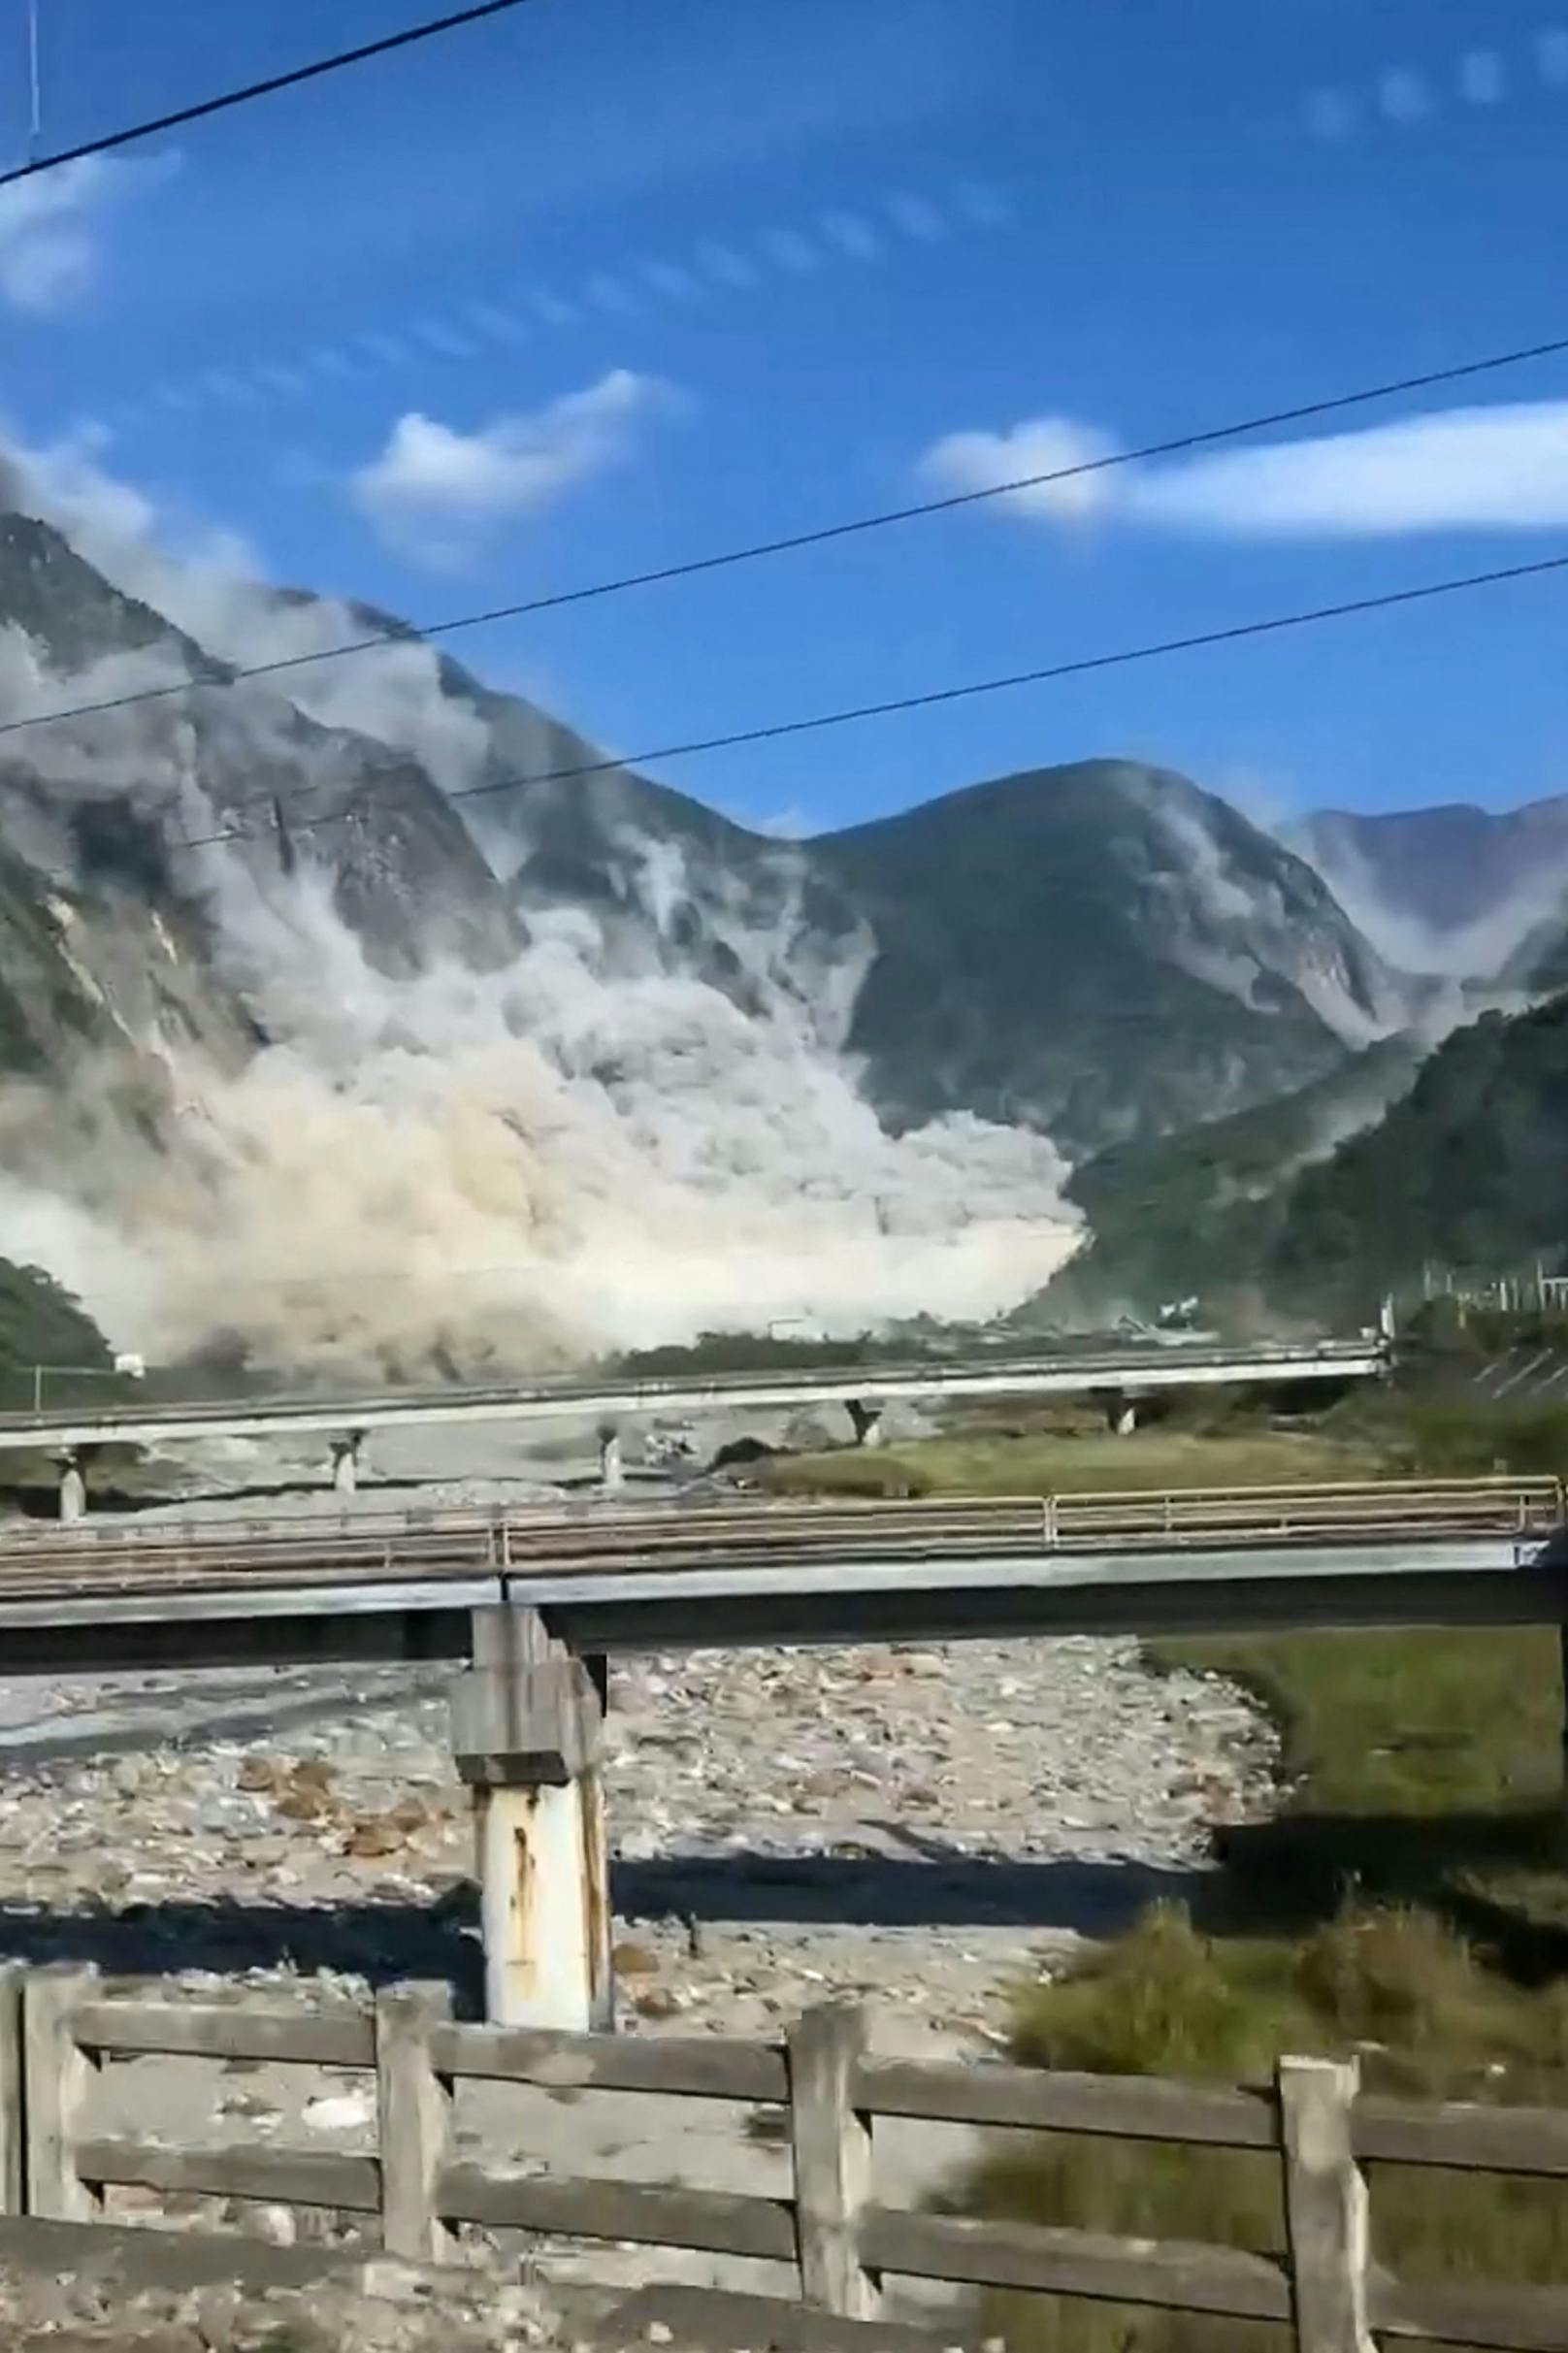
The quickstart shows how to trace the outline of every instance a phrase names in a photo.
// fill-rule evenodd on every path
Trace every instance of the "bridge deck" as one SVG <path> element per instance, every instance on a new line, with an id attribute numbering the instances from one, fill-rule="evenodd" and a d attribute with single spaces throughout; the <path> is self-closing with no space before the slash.
<path id="1" fill-rule="evenodd" d="M 689 1414 L 736 1405 L 770 1408 L 858 1401 L 882 1402 L 946 1395 L 981 1397 L 1253 1382 L 1372 1378 L 1388 1369 L 1388 1346 L 1379 1338 L 1237 1349 L 1184 1344 L 946 1362 L 891 1363 L 790 1372 L 612 1381 L 579 1379 L 373 1396 L 288 1396 L 138 1408 L 114 1407 L 0 1415 L 0 1448 L 68 1449 L 98 1444 L 153 1445 L 199 1438 L 331 1433 L 442 1424 L 465 1420 L 524 1421 L 560 1417 L 611 1420 L 659 1412 Z"/>
<path id="2" fill-rule="evenodd" d="M 1556 1622 L 1568 1615 L 1561 1483 L 1542 1478 L 888 1503 L 559 1509 L 515 1514 L 341 1513 L 301 1521 L 49 1528 L 0 1541 L 0 1665 L 8 1672 L 87 1670 L 104 1663 L 227 1664 L 235 1659 L 466 1656 L 474 1608 L 536 1605 L 563 1637 L 584 1650 L 1028 1632 L 1147 1632 L 1260 1626 Z"/>

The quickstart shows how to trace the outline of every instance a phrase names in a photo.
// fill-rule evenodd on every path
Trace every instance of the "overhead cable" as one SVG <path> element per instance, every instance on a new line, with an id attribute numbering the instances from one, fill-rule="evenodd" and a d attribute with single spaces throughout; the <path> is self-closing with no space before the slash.
<path id="1" fill-rule="evenodd" d="M 1466 574 L 1059 662 L 1002 675 L 652 747 L 620 759 L 605 758 L 505 777 L 456 789 L 445 798 L 455 801 L 486 798 L 541 784 L 569 781 L 837 729 L 870 720 L 934 708 L 1030 686 L 1123 668 L 1177 654 L 1256 639 L 1333 620 L 1354 617 L 1568 571 L 1568 551 L 1521 564 Z M 255 836 L 241 826 L 219 833 L 173 842 L 171 847 L 190 850 Z M 290 825 L 292 833 L 351 821 L 360 810 L 347 809 Z M 256 797 L 270 803 L 284 823 L 287 809 L 275 794 Z"/>
<path id="2" fill-rule="evenodd" d="M 201 691 L 209 692 L 393 646 L 434 640 L 495 623 L 523 618 L 805 549 L 1057 485 L 1128 465 L 1177 454 L 1566 353 L 1568 336 L 1221 424 L 1030 474 L 702 555 L 512 603 L 416 625 L 400 625 L 333 645 L 235 667 L 217 678 L 178 680 L 0 722 L 0 735 Z"/>
<path id="3" fill-rule="evenodd" d="M 0 188 L 93 156 L 99 155 L 344 70 L 526 5 L 529 0 L 474 0 L 473 5 L 209 97 L 29 160 L 0 174 Z"/>

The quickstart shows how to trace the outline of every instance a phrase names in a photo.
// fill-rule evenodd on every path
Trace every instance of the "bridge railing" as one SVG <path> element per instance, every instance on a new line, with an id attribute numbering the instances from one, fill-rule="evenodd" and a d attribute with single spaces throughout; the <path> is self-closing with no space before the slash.
<path id="1" fill-rule="evenodd" d="M 1268 2086 L 1224 2088 L 970 2063 L 916 2063 L 875 2055 L 865 2010 L 839 2004 L 810 2011 L 780 2042 L 533 2032 L 453 2023 L 446 1987 L 393 1988 L 368 2009 L 271 2009 L 109 1998 L 91 1970 L 0 1970 L 0 2212 L 92 2232 L 131 2190 L 143 2210 L 159 2196 L 329 2211 L 374 2245 L 418 2265 L 449 2262 L 463 2239 L 499 2230 L 693 2250 L 777 2265 L 781 2294 L 846 2318 L 874 2318 L 889 2276 L 1282 2324 L 1299 2353 L 1364 2353 L 1377 2337 L 1568 2353 L 1568 2287 L 1523 2287 L 1486 2279 L 1400 2281 L 1373 2259 L 1366 2163 L 1568 2179 L 1568 2114 L 1553 2109 L 1407 2102 L 1361 2095 L 1356 2064 L 1285 2057 Z M 890 2117 L 1188 2148 L 1252 2151 L 1277 2165 L 1286 2229 L 1278 2254 L 909 2210 L 880 2201 L 876 2128 Z M 464 2154 L 456 2127 L 458 2087 L 471 2081 L 725 2103 L 769 2112 L 792 2163 L 784 2196 L 566 2175 L 550 2169 L 547 2131 L 527 2171 L 494 2168 Z M 245 2139 L 157 2139 L 107 2130 L 98 2108 L 106 2061 L 156 2057 L 363 2072 L 376 2085 L 374 2138 L 353 2152 L 294 2148 Z M 177 2265 L 188 2236 L 148 2228 L 148 2259 Z"/>
<path id="2" fill-rule="evenodd" d="M 422 1390 L 346 1391 L 277 1389 L 212 1397 L 143 1396 L 110 1405 L 79 1400 L 51 1411 L 0 1410 L 0 1436 L 21 1439 L 53 1431 L 61 1423 L 110 1434 L 121 1426 L 306 1421 L 352 1426 L 390 1411 L 401 1416 L 528 1409 L 589 1416 L 604 1407 L 647 1412 L 677 1401 L 683 1405 L 911 1393 L 994 1392 L 1015 1382 L 1023 1393 L 1032 1386 L 1102 1387 L 1151 1372 L 1162 1382 L 1187 1367 L 1199 1375 L 1218 1367 L 1247 1378 L 1379 1369 L 1393 1356 L 1388 1335 L 1369 1332 L 1356 1337 L 1233 1344 L 1167 1339 L 1044 1349 L 996 1350 L 958 1359 L 894 1358 L 716 1371 L 693 1367 L 662 1373 L 572 1373 Z"/>
<path id="3" fill-rule="evenodd" d="M 1495 1536 L 1543 1541 L 1562 1525 L 1568 1506 L 1561 1480 L 1538 1478 L 1342 1483 L 918 1500 L 654 1504 L 631 1510 L 583 1505 L 510 1512 L 383 1512 L 361 1508 L 270 1520 L 35 1524 L 0 1537 L 0 1585 L 13 1596 L 73 1585 L 96 1588 L 232 1580 L 361 1581 L 624 1571 L 649 1573 L 705 1562 L 735 1566 L 876 1558 L 922 1560 L 1181 1548 L 1207 1549 Z"/>

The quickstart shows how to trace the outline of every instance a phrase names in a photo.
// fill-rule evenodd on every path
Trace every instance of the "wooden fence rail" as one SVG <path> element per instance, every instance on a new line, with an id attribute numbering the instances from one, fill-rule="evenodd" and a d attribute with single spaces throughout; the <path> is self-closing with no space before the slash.
<path id="1" fill-rule="evenodd" d="M 1299 2353 L 1364 2353 L 1416 2337 L 1510 2353 L 1568 2353 L 1568 2288 L 1399 2282 L 1371 2256 L 1366 2164 L 1376 2162 L 1568 2180 L 1568 2112 L 1361 2097 L 1354 2065 L 1286 2057 L 1268 2087 L 1218 2088 L 982 2064 L 918 2063 L 874 2055 L 863 2009 L 837 2003 L 810 2011 L 776 2044 L 706 2037 L 641 2039 L 501 2029 L 453 2022 L 445 1987 L 394 1987 L 364 2011 L 272 2010 L 108 1997 L 91 1969 L 0 1967 L 0 2214 L 86 2224 L 103 2217 L 105 2191 L 124 2186 L 367 2216 L 387 2251 L 416 2263 L 443 2262 L 463 2225 L 700 2250 L 791 2267 L 799 2300 L 845 2318 L 874 2318 L 887 2274 L 1285 2324 Z M 900 2118 L 1273 2154 L 1280 2166 L 1287 2231 L 1284 2256 L 888 2208 L 876 2201 L 872 2160 L 877 2118 Z M 496 2170 L 459 2159 L 453 2102 L 463 2080 L 764 2105 L 785 2110 L 793 2181 L 781 2198 Z M 257 2145 L 179 2144 L 94 2130 L 90 2106 L 105 2062 L 147 2055 L 363 2070 L 376 2080 L 376 2154 L 345 2154 Z"/>

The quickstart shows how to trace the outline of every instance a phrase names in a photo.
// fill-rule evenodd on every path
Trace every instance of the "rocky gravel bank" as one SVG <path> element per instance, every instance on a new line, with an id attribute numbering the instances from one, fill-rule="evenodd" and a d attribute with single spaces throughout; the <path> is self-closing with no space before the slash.
<path id="1" fill-rule="evenodd" d="M 1267 1806 L 1274 1759 L 1272 1735 L 1241 1693 L 1205 1677 L 1153 1675 L 1129 1643 L 1079 1640 L 656 1656 L 617 1667 L 612 1681 L 605 1798 L 614 1858 L 619 2009 L 626 2032 L 768 2034 L 833 1992 L 871 1999 L 881 2044 L 911 2056 L 982 2056 L 1001 2042 L 1010 1986 L 1053 1968 L 1080 1938 L 1113 1932 L 1156 1895 L 1181 1896 L 1208 1867 L 1212 1829 Z M 449 1759 L 443 1700 L 387 1677 L 235 1679 L 204 1699 L 166 1682 L 0 1692 L 0 1950 L 31 1960 L 94 1960 L 108 1973 L 246 1999 L 361 2000 L 372 1982 L 444 1976 L 473 2006 L 480 1978 L 467 1801 Z M 459 2106 L 465 2153 L 557 2171 L 782 2194 L 788 2153 L 758 2121 L 710 2105 L 599 2094 L 578 2100 L 470 2085 Z M 375 2107 L 362 2080 L 140 2060 L 106 2069 L 99 2093 L 105 2129 L 333 2148 L 364 2145 Z M 679 2255 L 537 2245 L 529 2259 L 548 2281 L 680 2279 L 776 2290 L 772 2269 Z M 952 2128 L 892 2126 L 877 2133 L 878 2196 L 891 2205 L 918 2201 L 972 2151 Z"/>
<path id="2" fill-rule="evenodd" d="M 0 2325 L 7 2353 L 531 2353 L 570 2345 L 555 2315 L 537 2297 L 514 2286 L 477 2281 L 472 2297 L 455 2293 L 435 2297 L 398 2279 L 389 2269 L 384 2281 L 372 2274 L 367 2288 L 321 2287 L 262 2292 L 216 2286 L 191 2291 L 129 2290 L 63 2277 L 45 2279 L 0 2274 Z"/>
<path id="3" fill-rule="evenodd" d="M 656 1931 L 665 1994 L 721 2023 L 751 2024 L 749 1994 L 791 2005 L 842 1944 L 861 1957 L 889 1938 L 904 1970 L 909 1937 L 923 1941 L 927 2000 L 937 1979 L 980 2002 L 993 1992 L 998 1938 L 1016 1958 L 1117 1927 L 1153 1893 L 1177 1892 L 1207 1866 L 1211 1831 L 1268 1803 L 1272 1737 L 1245 1697 L 1208 1678 L 1152 1675 L 1130 1643 L 1074 1640 L 659 1656 L 616 1667 L 607 1730 L 606 1803 L 622 1918 Z M 0 1945 L 27 1957 L 87 1957 L 131 1973 L 278 1968 L 362 1977 L 473 1971 L 468 1799 L 452 1769 L 440 1690 L 390 1673 L 345 1680 L 295 1675 L 0 1689 Z M 713 1964 L 721 1946 L 749 1953 L 735 2010 Z"/>

